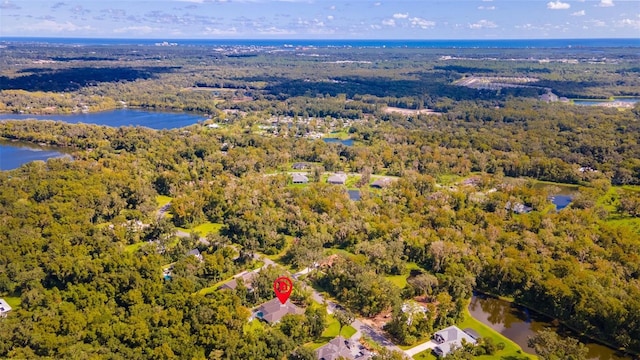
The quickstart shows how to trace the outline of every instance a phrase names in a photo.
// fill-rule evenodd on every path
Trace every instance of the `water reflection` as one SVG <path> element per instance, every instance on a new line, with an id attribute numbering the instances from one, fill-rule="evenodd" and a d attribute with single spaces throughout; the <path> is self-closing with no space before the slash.
<path id="1" fill-rule="evenodd" d="M 481 294 L 475 294 L 472 298 L 469 308 L 471 315 L 475 318 L 513 341 L 521 347 L 525 352 L 535 354 L 534 350 L 527 345 L 528 338 L 532 336 L 538 331 L 547 328 L 553 329 L 563 336 L 567 335 L 577 337 L 576 335 L 571 335 L 569 329 L 563 328 L 559 328 L 554 324 L 552 320 L 527 309 L 498 299 Z M 618 353 L 615 351 L 602 345 L 594 343 L 587 339 L 583 338 L 579 340 L 585 344 L 589 350 L 588 359 L 593 360 L 630 360 L 631 358 Z"/>

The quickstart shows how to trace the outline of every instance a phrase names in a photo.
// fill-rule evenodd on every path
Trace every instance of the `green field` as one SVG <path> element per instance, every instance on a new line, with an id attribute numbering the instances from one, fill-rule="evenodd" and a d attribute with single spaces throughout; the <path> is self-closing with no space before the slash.
<path id="1" fill-rule="evenodd" d="M 210 233 L 214 234 L 218 234 L 223 225 L 224 224 L 218 223 L 205 222 L 205 223 L 199 225 L 190 229 L 178 227 L 176 229 L 183 232 L 190 233 L 194 232 L 200 234 L 201 236 L 205 236 Z"/>
<path id="2" fill-rule="evenodd" d="M 156 202 L 158 205 L 158 209 L 164 206 L 169 203 L 170 203 L 173 198 L 168 196 L 161 195 L 157 195 L 159 196 L 156 196 Z"/>
<path id="3" fill-rule="evenodd" d="M 20 307 L 21 303 L 21 298 L 19 297 L 3 297 L 4 300 L 14 309 L 16 309 Z"/>

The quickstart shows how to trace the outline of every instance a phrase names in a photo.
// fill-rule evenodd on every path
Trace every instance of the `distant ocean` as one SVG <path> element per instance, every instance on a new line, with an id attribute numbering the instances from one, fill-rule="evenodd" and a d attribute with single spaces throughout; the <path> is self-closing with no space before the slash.
<path id="1" fill-rule="evenodd" d="M 557 48 L 640 47 L 640 38 L 598 39 L 543 39 L 487 40 L 342 40 L 258 39 L 119 39 L 97 38 L 55 38 L 33 37 L 0 37 L 0 43 L 5 42 L 62 44 L 79 45 L 153 45 L 164 42 L 174 43 L 178 46 L 235 46 L 286 47 L 310 46 L 323 48 L 334 47 L 407 48 L 518 48 L 522 49 L 531 48 Z"/>

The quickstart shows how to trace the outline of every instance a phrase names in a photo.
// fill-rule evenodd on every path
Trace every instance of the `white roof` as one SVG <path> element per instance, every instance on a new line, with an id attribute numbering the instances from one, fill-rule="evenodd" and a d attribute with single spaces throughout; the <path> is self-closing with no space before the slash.
<path id="1" fill-rule="evenodd" d="M 0 313 L 5 313 L 13 309 L 11 307 L 4 299 L 0 298 Z"/>

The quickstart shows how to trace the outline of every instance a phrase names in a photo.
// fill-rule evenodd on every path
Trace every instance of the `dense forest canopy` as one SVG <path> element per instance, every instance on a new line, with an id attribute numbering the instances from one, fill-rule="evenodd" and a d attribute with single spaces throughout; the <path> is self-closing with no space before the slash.
<path id="1" fill-rule="evenodd" d="M 117 358 L 309 359 L 315 356 L 304 344 L 319 340 L 328 318 L 301 280 L 292 299 L 306 310 L 303 315 L 290 315 L 274 326 L 249 327 L 251 309 L 271 298 L 271 283 L 281 272 L 294 272 L 335 257 L 330 266 L 313 270 L 305 281 L 329 295 L 358 317 L 370 317 L 390 310 L 392 314 L 385 329 L 398 343 L 410 344 L 436 330 L 461 321 L 467 301 L 474 290 L 505 296 L 556 318 L 580 332 L 631 352 L 640 353 L 640 141 L 640 105 L 624 110 L 538 101 L 539 89 L 476 90 L 452 84 L 466 75 L 532 76 L 564 97 L 603 97 L 638 94 L 637 52 L 616 48 L 606 61 L 586 61 L 594 56 L 568 50 L 507 50 L 505 55 L 519 60 L 501 61 L 485 50 L 445 49 L 318 49 L 283 52 L 266 49 L 247 56 L 206 48 L 113 47 L 84 49 L 11 44 L 0 54 L 0 110 L 7 112 L 58 113 L 132 106 L 205 112 L 224 126 L 216 130 L 199 124 L 180 129 L 158 131 L 140 127 L 112 127 L 31 120 L 0 122 L 0 137 L 70 148 L 74 157 L 33 162 L 0 174 L 0 295 L 20 303 L 0 324 L 0 357 Z M 552 188 L 535 186 L 539 180 L 580 186 L 569 208 L 556 212 L 551 202 Z M 326 184 L 326 173 L 341 171 L 357 176 L 361 199 L 352 201 L 343 187 Z M 429 313 L 409 326 L 400 304 L 417 297 L 429 302 Z M 217 285 L 241 271 L 260 268 L 250 288 L 241 282 L 234 291 L 216 291 Z M 352 147 L 304 137 L 313 132 L 332 129 L 355 141 Z M 291 184 L 291 164 L 306 161 L 310 183 L 303 186 Z M 386 188 L 374 189 L 367 184 L 381 175 L 395 179 Z M 178 236 L 202 226 L 218 226 L 214 232 Z M 520 214 L 510 210 L 515 202 L 531 207 L 532 211 Z M 386 111 L 390 107 L 417 111 L 407 114 Z M 197 247 L 203 259 L 184 255 Z M 389 280 L 403 275 L 407 282 L 401 286 Z M 264 131 L 264 126 L 276 127 L 277 134 Z M 440 114 L 418 113 L 429 107 Z M 273 120 L 291 118 L 284 126 Z M 160 199 L 169 201 L 162 211 Z M 162 277 L 170 267 L 171 278 Z"/>

